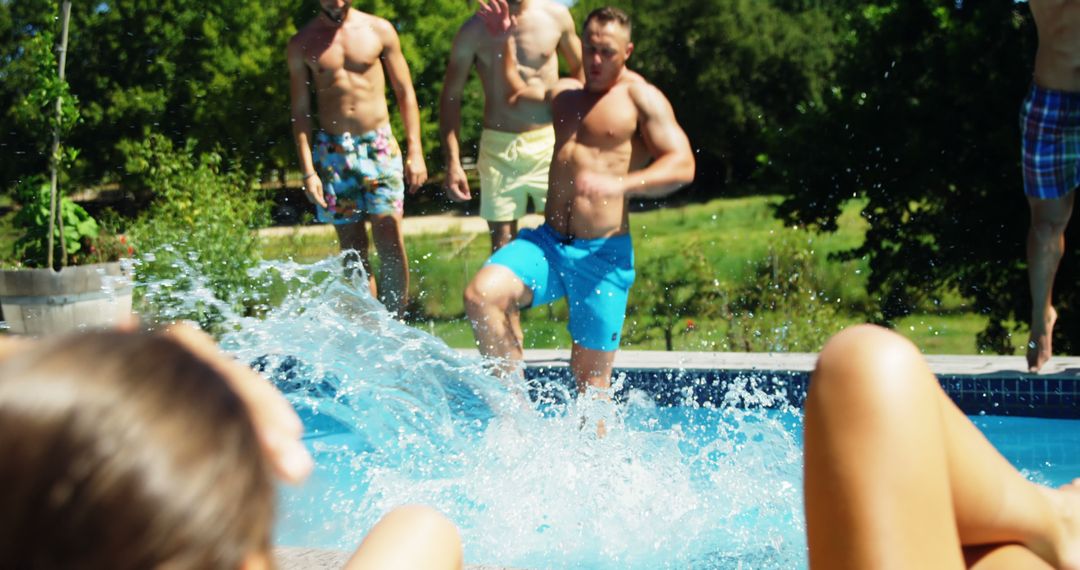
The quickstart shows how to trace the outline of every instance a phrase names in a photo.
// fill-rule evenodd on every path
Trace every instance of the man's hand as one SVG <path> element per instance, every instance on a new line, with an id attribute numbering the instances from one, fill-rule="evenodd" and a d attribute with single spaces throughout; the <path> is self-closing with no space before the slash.
<path id="1" fill-rule="evenodd" d="M 304 178 L 303 186 L 307 199 L 312 203 L 318 205 L 324 209 L 328 208 L 323 187 L 321 180 L 317 174 Z"/>
<path id="2" fill-rule="evenodd" d="M 479 0 L 479 6 L 477 10 L 477 14 L 483 22 L 489 33 L 496 38 L 506 35 L 517 25 L 517 16 L 511 14 L 509 6 L 506 0 Z"/>
<path id="3" fill-rule="evenodd" d="M 622 200 L 626 192 L 625 181 L 620 177 L 587 171 L 579 172 L 574 180 L 575 194 L 594 200 L 599 199 L 615 199 Z"/>
<path id="4" fill-rule="evenodd" d="M 446 175 L 445 190 L 447 196 L 450 200 L 458 202 L 464 202 L 472 199 L 471 193 L 468 181 L 464 170 L 459 163 L 455 163 L 448 166 Z"/>
<path id="5" fill-rule="evenodd" d="M 405 180 L 409 194 L 415 194 L 423 185 L 427 181 L 428 175 L 425 160 L 421 153 L 417 152 L 416 153 L 410 152 L 405 161 Z"/>

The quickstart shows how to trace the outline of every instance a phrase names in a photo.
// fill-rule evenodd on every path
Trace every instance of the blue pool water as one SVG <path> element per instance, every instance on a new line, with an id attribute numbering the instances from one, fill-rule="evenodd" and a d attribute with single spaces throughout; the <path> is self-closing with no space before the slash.
<path id="1" fill-rule="evenodd" d="M 261 319 L 238 317 L 222 307 L 225 347 L 271 376 L 301 412 L 318 467 L 305 486 L 283 489 L 276 538 L 278 544 L 351 550 L 382 514 L 401 504 L 422 503 L 441 509 L 461 528 L 467 562 L 527 568 L 797 568 L 806 566 L 801 491 L 801 411 L 790 406 L 784 394 L 760 389 L 767 377 L 739 376 L 723 393 L 705 401 L 688 396 L 679 405 L 658 407 L 650 394 L 634 388 L 633 378 L 618 378 L 624 396 L 617 405 L 571 397 L 562 381 L 534 383 L 530 403 L 519 386 L 491 377 L 478 359 L 461 355 L 425 333 L 395 322 L 367 292 L 362 279 L 343 281 L 338 260 L 331 259 L 311 266 L 275 262 L 259 269 L 259 276 L 282 303 Z M 1075 451 L 1080 445 L 1080 422 L 984 416 L 973 418 L 1001 451 L 1033 480 L 1060 485 L 1080 471 Z M 611 433 L 603 441 L 582 426 L 604 417 Z M 148 295 L 168 295 L 167 290 L 150 285 Z"/>

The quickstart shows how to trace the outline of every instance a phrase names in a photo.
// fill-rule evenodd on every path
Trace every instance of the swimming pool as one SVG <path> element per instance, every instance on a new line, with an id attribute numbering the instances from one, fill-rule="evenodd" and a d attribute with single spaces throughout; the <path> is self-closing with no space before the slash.
<path id="1" fill-rule="evenodd" d="M 300 410 L 307 427 L 306 441 L 317 459 L 316 472 L 304 487 L 283 489 L 276 540 L 279 545 L 351 550 L 381 515 L 402 503 L 425 503 L 445 511 L 461 528 L 468 563 L 528 568 L 797 568 L 806 566 L 801 490 L 801 381 L 796 374 L 755 372 L 694 374 L 632 371 L 618 377 L 619 397 L 615 405 L 573 398 L 564 370 L 532 368 L 528 393 L 535 403 L 525 404 L 522 392 L 489 375 L 479 359 L 450 349 L 429 335 L 391 320 L 359 282 L 342 281 L 337 260 L 311 266 L 276 264 L 264 268 L 268 280 L 286 288 L 283 303 L 263 318 L 228 317 L 223 345 L 273 378 Z M 1032 480 L 1060 485 L 1080 470 L 1074 454 L 1080 447 L 1080 420 L 975 416 L 976 423 Z M 611 432 L 603 441 L 580 425 L 580 417 L 606 418 Z"/>

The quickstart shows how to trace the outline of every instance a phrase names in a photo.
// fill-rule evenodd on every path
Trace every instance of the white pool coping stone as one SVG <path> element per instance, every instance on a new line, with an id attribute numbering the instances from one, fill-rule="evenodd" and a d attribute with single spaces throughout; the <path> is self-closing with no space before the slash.
<path id="1" fill-rule="evenodd" d="M 792 371 L 809 372 L 814 368 L 817 353 L 758 353 L 647 351 L 628 350 L 617 352 L 615 360 L 615 369 L 652 370 L 684 369 L 689 370 L 735 370 Z M 933 373 L 943 375 L 1018 376 L 1068 378 L 1080 379 L 1080 356 L 1055 356 L 1046 364 L 1038 375 L 1028 374 L 1025 357 L 1020 356 L 962 355 L 925 355 Z M 525 350 L 524 359 L 527 367 L 533 368 L 569 366 L 570 350 L 534 350 Z M 475 350 L 466 351 L 477 355 Z"/>

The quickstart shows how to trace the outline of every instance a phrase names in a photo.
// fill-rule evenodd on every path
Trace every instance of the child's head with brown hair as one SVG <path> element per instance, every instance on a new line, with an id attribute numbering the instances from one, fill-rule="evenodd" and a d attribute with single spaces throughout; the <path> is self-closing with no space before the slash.
<path id="1" fill-rule="evenodd" d="M 85 333 L 47 341 L 0 363 L 0 560 L 6 566 L 21 568 L 97 568 L 115 570 L 158 567 L 237 570 L 249 562 L 265 562 L 269 559 L 274 493 L 271 475 L 243 401 L 234 393 L 220 373 L 175 340 L 158 334 L 113 331 Z"/>

